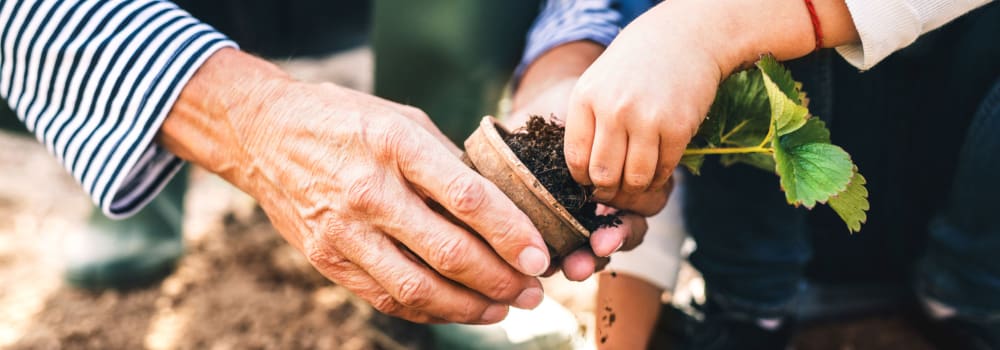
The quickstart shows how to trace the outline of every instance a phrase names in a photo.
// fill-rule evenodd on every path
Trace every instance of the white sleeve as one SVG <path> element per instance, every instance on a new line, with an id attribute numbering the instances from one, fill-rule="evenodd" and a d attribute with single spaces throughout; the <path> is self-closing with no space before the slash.
<path id="1" fill-rule="evenodd" d="M 845 0 L 860 37 L 860 43 L 836 47 L 838 53 L 854 66 L 863 70 L 871 68 L 894 52 L 911 44 L 920 36 L 941 26 L 991 1 L 992 0 Z"/>
<path id="2" fill-rule="evenodd" d="M 607 270 L 625 274 L 642 279 L 662 289 L 670 291 L 674 288 L 678 272 L 683 260 L 681 249 L 687 235 L 685 230 L 681 211 L 683 192 L 682 180 L 675 174 L 677 183 L 665 209 L 655 216 L 648 219 L 649 229 L 642 243 L 633 250 L 612 255 Z"/>

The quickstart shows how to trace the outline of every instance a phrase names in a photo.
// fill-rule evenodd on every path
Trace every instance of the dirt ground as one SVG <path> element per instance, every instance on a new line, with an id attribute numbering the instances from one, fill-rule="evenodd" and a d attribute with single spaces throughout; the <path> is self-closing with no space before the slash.
<path id="1" fill-rule="evenodd" d="M 295 250 L 284 244 L 250 200 L 215 177 L 197 171 L 192 177 L 184 226 L 187 253 L 167 280 L 149 287 L 124 292 L 108 291 L 96 293 L 72 289 L 62 284 L 60 254 L 65 233 L 82 224 L 90 210 L 89 200 L 53 158 L 31 139 L 0 133 L 0 349 L 239 349 L 250 348 L 273 349 L 428 349 L 431 337 L 427 328 L 381 315 L 346 290 L 320 277 Z M 931 349 L 903 321 L 891 318 L 874 318 L 852 322 L 823 325 L 803 331 L 795 342 L 798 349 Z M 368 50 L 358 50 L 331 60 L 283 63 L 296 75 L 311 80 L 335 81 L 364 90 L 370 90 L 371 56 Z M 593 284 L 572 284 L 551 282 L 545 287 L 577 314 L 584 329 L 593 328 L 592 307 Z"/>

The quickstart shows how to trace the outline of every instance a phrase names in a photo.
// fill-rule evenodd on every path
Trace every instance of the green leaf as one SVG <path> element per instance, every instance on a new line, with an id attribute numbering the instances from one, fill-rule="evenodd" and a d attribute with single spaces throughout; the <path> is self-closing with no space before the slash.
<path id="1" fill-rule="evenodd" d="M 797 206 L 801 205 L 811 209 L 817 202 L 824 203 L 832 196 L 844 191 L 851 179 L 854 167 L 849 155 L 842 149 L 835 145 L 820 143 L 811 143 L 798 145 L 794 147 L 787 147 L 780 142 L 774 142 L 775 148 L 774 158 L 781 185 L 786 194 L 787 203 Z"/>
<path id="2" fill-rule="evenodd" d="M 731 166 L 740 163 L 746 164 L 768 172 L 775 172 L 775 162 L 774 158 L 771 154 L 759 153 L 745 153 L 741 154 L 725 154 L 720 157 L 720 162 L 725 166 Z"/>
<path id="3" fill-rule="evenodd" d="M 854 233 L 860 231 L 862 223 L 866 223 L 867 217 L 866 213 L 870 206 L 868 200 L 868 191 L 865 186 L 866 180 L 857 170 L 855 166 L 850 182 L 845 190 L 830 198 L 828 202 L 829 206 L 836 212 L 847 225 L 850 232 Z"/>
<path id="4" fill-rule="evenodd" d="M 705 155 L 687 155 L 682 157 L 679 164 L 685 166 L 692 174 L 696 175 L 700 175 L 700 169 L 704 161 Z"/>
<path id="5" fill-rule="evenodd" d="M 772 80 L 781 92 L 796 104 L 802 104 L 801 98 L 805 96 L 801 91 L 801 83 L 795 81 L 792 77 L 790 72 L 785 68 L 771 55 L 764 55 L 755 65 L 761 71 Z"/>
<path id="6" fill-rule="evenodd" d="M 759 70 L 749 70 L 734 73 L 720 85 L 713 103 L 706 118 L 692 142 L 692 148 L 743 147 L 756 146 L 762 143 L 770 125 L 770 109 L 767 95 L 763 83 L 762 75 Z"/>
<path id="7" fill-rule="evenodd" d="M 775 125 L 777 135 L 780 136 L 793 132 L 804 125 L 809 116 L 809 112 L 807 108 L 798 104 L 797 102 L 788 97 L 768 75 L 764 74 L 763 78 L 770 105 L 772 121 Z"/>
<path id="8" fill-rule="evenodd" d="M 787 148 L 790 148 L 809 143 L 821 143 L 830 144 L 830 133 L 823 121 L 818 118 L 809 118 L 803 126 L 797 130 L 782 137 L 782 145 Z"/>
<path id="9" fill-rule="evenodd" d="M 764 83 L 770 104 L 772 120 L 775 124 L 777 136 L 785 135 L 794 131 L 803 125 L 809 116 L 808 110 L 801 101 L 804 94 L 800 93 L 801 84 L 795 81 L 788 70 L 783 67 L 773 56 L 765 55 L 755 64 L 762 73 Z"/>

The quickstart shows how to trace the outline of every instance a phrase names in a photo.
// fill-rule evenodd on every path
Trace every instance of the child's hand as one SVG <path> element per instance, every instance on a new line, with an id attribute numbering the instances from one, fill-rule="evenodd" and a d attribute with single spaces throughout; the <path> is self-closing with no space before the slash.
<path id="1" fill-rule="evenodd" d="M 709 40 L 691 40 L 692 35 L 673 35 L 684 24 L 666 21 L 656 12 L 666 10 L 660 5 L 640 17 L 622 31 L 609 47 L 580 78 L 571 96 L 566 124 L 565 152 L 569 168 L 576 182 L 595 185 L 594 196 L 600 201 L 619 207 L 625 207 L 620 202 L 641 193 L 663 191 L 687 144 L 694 135 L 707 112 L 723 74 Z"/>
<path id="2" fill-rule="evenodd" d="M 803 2 L 752 0 L 715 1 L 672 0 L 662 2 L 628 25 L 597 60 L 581 76 L 571 97 L 566 124 L 566 159 L 574 179 L 582 184 L 594 184 L 596 198 L 615 207 L 628 208 L 627 202 L 638 193 L 656 192 L 663 188 L 710 107 L 721 79 L 744 63 L 755 61 L 761 54 L 770 53 L 780 60 L 802 57 L 817 48 L 817 42 L 807 8 Z M 858 42 L 858 34 L 843 0 L 813 0 L 822 28 L 822 46 L 831 47 Z"/>
<path id="3" fill-rule="evenodd" d="M 580 75 L 596 58 L 604 49 L 593 42 L 579 41 L 555 48 L 534 62 L 527 70 L 518 89 L 513 97 L 514 103 L 514 112 L 504 120 L 504 124 L 510 131 L 524 125 L 529 115 L 547 115 L 565 116 L 566 107 L 573 89 Z M 642 241 L 647 228 L 645 217 L 659 211 L 665 205 L 670 188 L 657 193 L 645 193 L 622 200 L 618 209 L 627 210 L 629 214 L 622 216 L 622 225 L 599 229 L 591 235 L 589 247 L 579 249 L 565 257 L 560 264 L 553 263 L 550 270 L 546 275 L 557 272 L 560 268 L 569 280 L 581 281 L 591 276 L 598 268 L 598 256 L 605 257 L 617 251 L 626 251 L 632 249 Z M 615 209 L 603 208 L 608 211 Z"/>

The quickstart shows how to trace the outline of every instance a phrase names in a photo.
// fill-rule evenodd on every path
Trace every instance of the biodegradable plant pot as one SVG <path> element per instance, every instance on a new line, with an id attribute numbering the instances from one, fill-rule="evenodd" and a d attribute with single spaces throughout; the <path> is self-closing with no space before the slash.
<path id="1" fill-rule="evenodd" d="M 464 142 L 466 152 L 462 157 L 464 162 L 483 176 L 495 184 L 526 214 L 542 235 L 554 258 L 564 257 L 576 249 L 588 243 L 590 234 L 552 195 L 520 160 L 503 140 L 500 133 L 510 133 L 499 125 L 494 118 L 488 116 L 483 118 L 479 126 Z"/>

